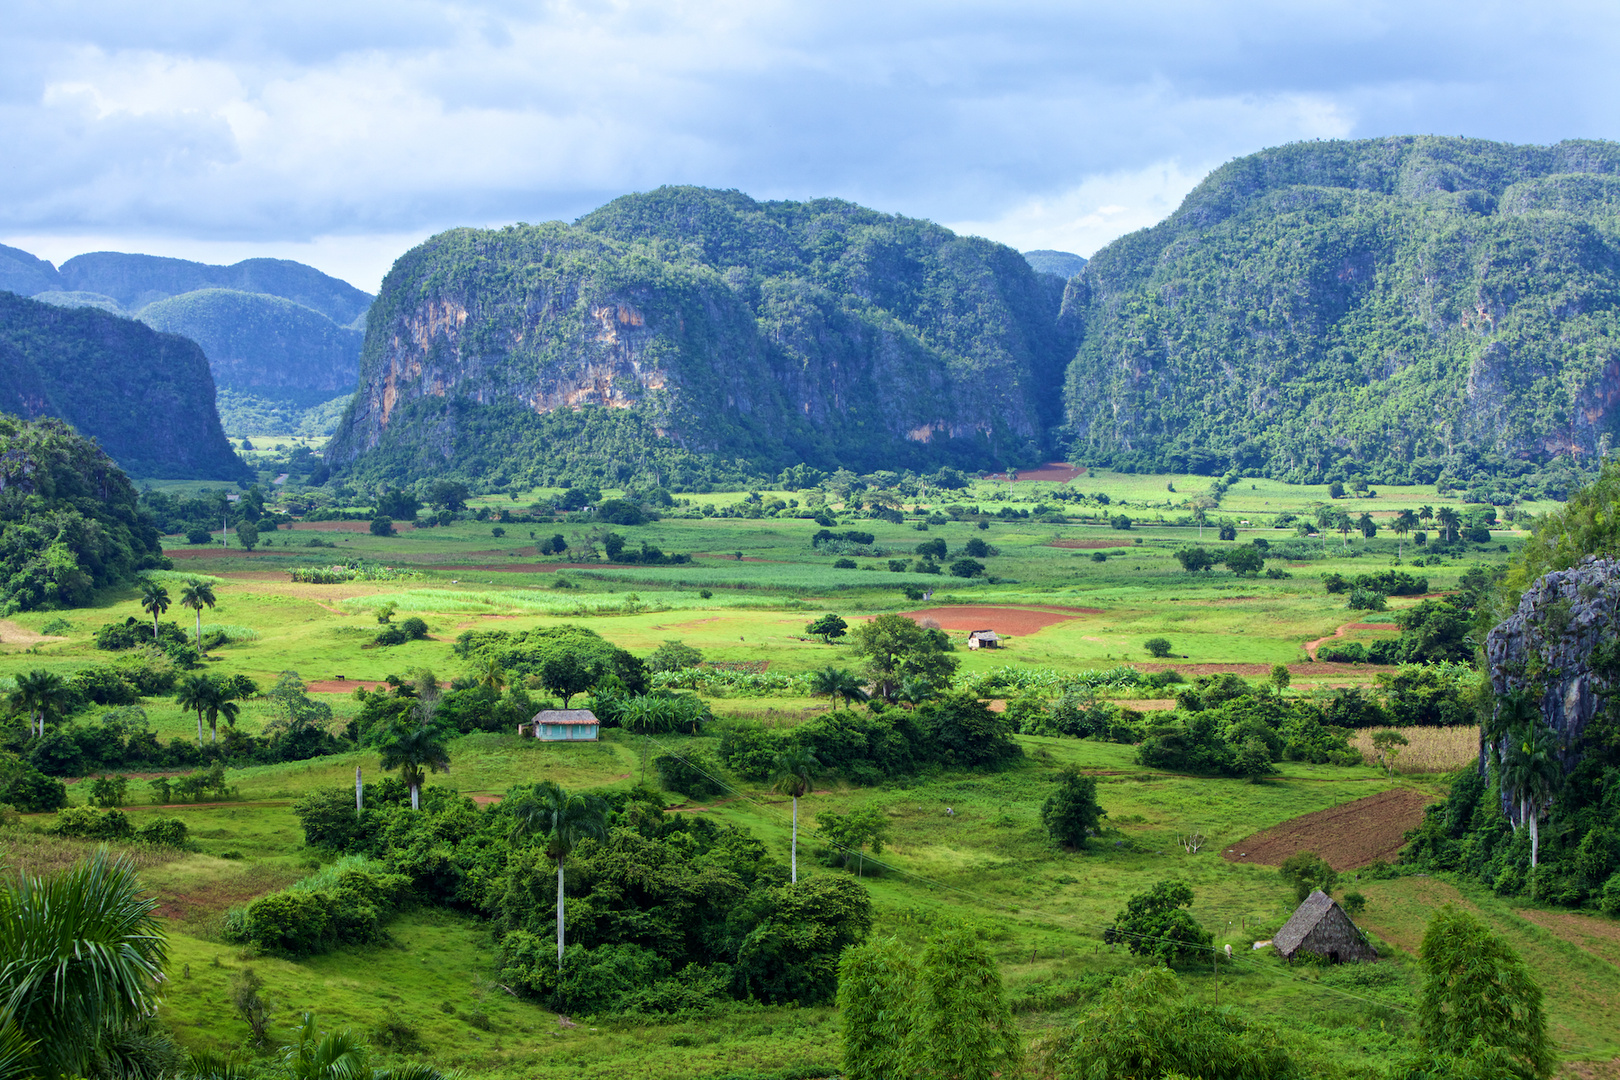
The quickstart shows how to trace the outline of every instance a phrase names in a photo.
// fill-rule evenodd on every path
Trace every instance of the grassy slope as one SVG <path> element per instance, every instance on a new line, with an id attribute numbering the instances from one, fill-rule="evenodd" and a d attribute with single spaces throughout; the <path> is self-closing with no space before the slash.
<path id="1" fill-rule="evenodd" d="M 1220 861 L 1219 848 L 1262 827 L 1386 788 L 1375 771 L 1291 765 L 1269 785 L 1163 776 L 1135 768 L 1129 747 L 1026 737 L 1028 764 L 994 776 L 939 776 L 882 789 L 835 790 L 804 800 L 805 833 L 822 811 L 880 805 L 892 820 L 891 875 L 871 880 L 881 931 L 914 937 L 945 915 L 981 923 L 1014 993 L 1094 969 L 1123 970 L 1134 961 L 1099 944 L 1098 930 L 1131 893 L 1173 874 L 1195 884 L 1197 916 L 1240 952 L 1240 962 L 1220 979 L 1221 999 L 1285 1022 L 1353 1070 L 1357 1055 L 1389 1048 L 1405 1014 L 1363 999 L 1401 1002 L 1402 985 L 1366 992 L 1243 954 L 1250 938 L 1278 927 L 1291 905 L 1272 871 Z M 769 562 L 699 559 L 695 567 L 564 571 L 578 589 L 553 589 L 557 573 L 432 570 L 413 583 L 292 586 L 276 568 L 359 554 L 395 563 L 533 564 L 527 525 L 498 540 L 476 522 L 381 539 L 350 531 L 277 533 L 267 552 L 182 561 L 179 568 L 221 574 L 218 606 L 205 621 L 252 627 L 259 639 L 218 650 L 211 670 L 248 673 L 266 683 L 288 668 L 315 678 L 375 679 L 424 664 L 449 677 L 459 670 L 448 643 L 474 625 L 512 629 L 577 620 L 636 652 L 678 636 L 718 660 L 766 660 L 779 672 L 850 662 L 845 651 L 802 639 L 803 623 L 825 609 L 852 615 L 919 607 L 899 595 L 900 574 L 834 570 L 808 547 L 809 521 L 667 520 L 621 533 L 671 551 L 743 553 Z M 282 1023 L 313 1007 L 325 1021 L 373 1029 L 393 1018 L 415 1025 L 432 1058 L 486 1076 L 705 1076 L 731 1070 L 836 1063 L 838 1046 L 828 1010 L 745 1010 L 711 1022 L 640 1028 L 605 1023 L 571 1029 L 492 986 L 488 935 L 460 916 L 420 911 L 397 921 L 392 945 L 299 963 L 241 956 L 212 941 L 223 909 L 310 872 L 290 804 L 305 790 L 351 783 L 356 764 L 373 774 L 375 757 L 362 754 L 232 772 L 242 803 L 165 809 L 188 820 L 201 851 L 144 869 L 174 928 L 175 977 L 166 1011 L 189 1045 L 227 1047 L 246 1032 L 224 1004 L 229 971 L 250 963 L 266 980 Z M 1016 583 L 991 586 L 935 577 L 936 603 L 1056 604 L 1104 609 L 1018 639 L 1000 653 L 959 653 L 967 670 L 1026 663 L 1072 670 L 1143 658 L 1141 639 L 1162 633 L 1193 663 L 1302 661 L 1301 643 L 1363 618 L 1322 592 L 1315 578 L 1325 571 L 1363 572 L 1389 564 L 1394 540 L 1350 545 L 1369 554 L 1293 567 L 1290 580 L 1236 581 L 1228 574 L 1188 577 L 1169 556 L 1197 530 L 1153 527 L 1124 534 L 1094 527 L 995 523 L 987 533 L 962 524 L 916 529 L 858 522 L 903 553 L 922 540 L 943 536 L 953 551 L 974 536 L 1001 547 L 991 571 Z M 1603 1009 L 1620 988 L 1614 965 L 1586 959 L 1611 939 L 1535 923 L 1567 916 L 1519 910 L 1466 885 L 1408 879 L 1366 884 L 1371 929 L 1408 956 L 1432 907 L 1462 889 L 1528 957 L 1545 983 L 1560 1040 L 1572 1056 L 1591 1059 L 1620 1051 Z M 638 741 L 613 733 L 599 746 L 540 746 L 503 735 L 473 735 L 453 745 L 453 772 L 437 781 L 476 794 L 547 776 L 572 787 L 628 784 L 640 766 Z M 1060 854 L 1042 836 L 1037 815 L 1052 768 L 1069 761 L 1099 771 L 1103 803 L 1134 849 Z M 0 644 L 0 676 L 42 666 L 65 672 L 106 658 L 87 642 L 95 625 L 139 613 L 130 594 L 69 614 L 70 635 L 28 650 Z M 701 811 L 749 827 L 785 855 L 788 809 L 773 796 L 750 791 Z M 375 606 L 390 599 L 425 617 L 436 639 L 391 649 L 367 648 Z M 1151 499 L 1172 481 L 1182 495 L 1208 480 L 1109 476 L 1079 480 L 1083 491 L 1118 484 L 1116 498 Z M 789 724 L 820 705 L 794 698 L 716 700 L 717 712 L 759 713 Z M 194 734 L 196 721 L 162 700 L 144 703 L 163 738 Z M 1048 542 L 1059 538 L 1137 541 L 1103 563 Z M 1267 511 L 1312 495 L 1259 481 L 1253 493 Z M 1366 671 L 1323 665 L 1295 686 L 1366 680 Z M 1020 1013 L 1030 1031 L 1066 1022 L 1073 1010 Z M 1452 584 L 1468 563 L 1422 569 L 1437 590 Z M 1176 838 L 1195 828 L 1211 838 L 1201 855 L 1184 853 Z M 11 839 L 12 858 L 25 865 L 43 859 L 36 844 Z M 337 550 L 284 547 L 313 535 L 336 541 Z M 356 707 L 350 696 L 328 694 L 339 721 Z M 257 731 L 267 712 L 254 701 L 240 723 Z M 1190 972 L 1194 992 L 1214 997 L 1215 979 Z M 1029 505 L 1044 484 L 1005 488 Z M 15 620 L 33 631 L 57 614 L 34 613 Z M 488 1014 L 489 1031 L 467 1022 L 476 1009 Z M 965 500 L 988 504 L 988 485 Z M 737 496 L 697 496 L 729 505 Z"/>

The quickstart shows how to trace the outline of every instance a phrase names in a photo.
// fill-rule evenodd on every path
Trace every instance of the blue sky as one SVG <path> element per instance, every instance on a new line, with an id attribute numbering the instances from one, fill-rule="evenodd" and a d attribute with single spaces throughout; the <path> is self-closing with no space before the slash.
<path id="1" fill-rule="evenodd" d="M 408 246 L 444 227 L 572 218 L 618 194 L 677 182 L 739 189 L 761 198 L 840 196 L 1029 248 L 1052 247 L 1088 254 L 1117 235 L 1159 221 L 1212 166 L 1260 148 L 1300 139 L 1429 133 L 1529 142 L 1620 137 L 1620 5 L 1589 3 L 1256 2 L 1110 3 L 637 2 L 441 3 L 430 0 L 260 0 L 256 2 L 8 0 L 0 54 L 0 239 L 59 262 L 86 249 L 137 250 L 224 262 L 259 254 L 302 259 L 370 290 Z"/>

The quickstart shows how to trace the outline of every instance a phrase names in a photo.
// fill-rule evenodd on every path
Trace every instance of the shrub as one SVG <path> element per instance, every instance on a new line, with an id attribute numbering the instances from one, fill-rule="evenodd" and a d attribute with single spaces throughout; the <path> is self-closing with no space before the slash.
<path id="1" fill-rule="evenodd" d="M 1059 841 L 1077 849 L 1085 848 L 1088 835 L 1100 832 L 1101 818 L 1107 815 L 1097 802 L 1095 778 L 1083 775 L 1071 769 L 1058 776 L 1058 788 L 1041 806 L 1041 819 L 1049 834 Z"/>
<path id="2" fill-rule="evenodd" d="M 124 840 L 134 835 L 134 831 L 127 817 L 121 810 L 115 809 L 100 812 L 88 807 L 68 807 L 58 811 L 56 820 L 51 831 L 59 835 L 76 838 L 106 840 Z"/>
<path id="3" fill-rule="evenodd" d="M 369 529 L 371 535 L 380 537 L 391 536 L 395 534 L 394 522 L 388 517 L 377 517 L 370 522 Z"/>
<path id="4" fill-rule="evenodd" d="M 1168 639 L 1161 637 L 1155 637 L 1146 640 L 1143 644 L 1144 649 L 1152 656 L 1156 658 L 1164 658 L 1171 655 L 1172 645 Z"/>
<path id="5" fill-rule="evenodd" d="M 1192 887 L 1184 882 L 1167 881 L 1159 883 L 1148 891 L 1131 897 L 1125 909 L 1105 931 L 1105 941 L 1123 941 L 1132 953 L 1156 958 L 1166 963 L 1203 960 L 1212 954 L 1213 935 L 1203 930 L 1187 909 L 1193 901 Z"/>
<path id="6" fill-rule="evenodd" d="M 1295 889 L 1296 902 L 1302 902 L 1317 888 L 1330 895 L 1338 881 L 1338 873 L 1323 859 L 1314 853 L 1301 851 L 1289 856 L 1279 867 L 1278 874 Z"/>
<path id="7" fill-rule="evenodd" d="M 91 786 L 90 803 L 95 806 L 106 808 L 120 807 L 126 803 L 127 779 L 121 775 L 100 775 L 93 780 Z"/>
<path id="8" fill-rule="evenodd" d="M 846 558 L 840 558 L 833 563 L 834 568 L 843 569 L 857 569 L 857 564 L 854 560 Z"/>
<path id="9" fill-rule="evenodd" d="M 248 940 L 266 950 L 291 956 L 313 955 L 323 950 L 331 920 L 328 908 L 328 897 L 317 893 L 290 891 L 269 894 L 254 901 L 246 911 L 246 931 Z"/>
<path id="10" fill-rule="evenodd" d="M 657 757 L 653 763 L 662 787 L 666 790 L 677 792 L 691 798 L 700 798 L 721 793 L 723 788 L 713 777 L 718 771 L 718 765 L 706 754 L 699 752 L 690 752 L 683 756 L 665 755 Z"/>
<path id="11" fill-rule="evenodd" d="M 1358 588 L 1351 591 L 1347 607 L 1352 610 L 1361 610 L 1382 611 L 1387 609 L 1387 602 L 1383 594 L 1369 589 Z"/>
<path id="12" fill-rule="evenodd" d="M 182 847 L 187 844 L 189 837 L 188 828 L 182 820 L 171 818 L 156 818 L 137 829 L 134 837 L 137 842 L 155 846 Z"/>

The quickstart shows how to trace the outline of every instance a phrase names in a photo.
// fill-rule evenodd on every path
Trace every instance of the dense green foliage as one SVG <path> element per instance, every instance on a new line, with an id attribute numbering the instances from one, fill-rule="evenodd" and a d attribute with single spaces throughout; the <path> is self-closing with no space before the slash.
<path id="1" fill-rule="evenodd" d="M 1568 462 L 1599 455 L 1616 430 L 1614 357 L 1620 342 L 1616 305 L 1620 146 L 1601 142 L 1567 142 L 1546 148 L 1434 137 L 1296 143 L 1241 158 L 1213 172 L 1167 221 L 1102 248 L 1068 286 L 1063 317 L 1084 335 L 1066 385 L 1067 422 L 1077 457 L 1121 468 L 1218 473 L 1231 469 L 1303 481 L 1440 482 L 1477 490 L 1485 497 L 1570 488 Z"/>
<path id="2" fill-rule="evenodd" d="M 1124 943 L 1133 953 L 1155 958 L 1162 962 L 1197 962 L 1216 955 L 1213 949 L 1214 935 L 1203 929 L 1187 909 L 1193 902 L 1193 890 L 1184 881 L 1162 881 L 1146 892 L 1131 897 L 1126 906 L 1104 932 L 1105 941 Z"/>
<path id="3" fill-rule="evenodd" d="M 87 603 L 96 589 L 131 581 L 141 571 L 170 566 L 162 553 L 157 533 L 140 512 L 134 487 L 113 461 L 95 444 L 56 420 L 22 421 L 0 414 L 0 614 L 51 606 L 75 606 Z"/>
<path id="4" fill-rule="evenodd" d="M 664 814 L 661 797 L 643 788 L 600 795 L 610 809 L 610 829 L 603 840 L 581 839 L 567 861 L 566 952 L 559 968 L 555 946 L 556 859 L 548 853 L 549 833 L 526 831 L 520 817 L 533 788 L 514 788 L 500 804 L 483 808 L 442 788 L 427 788 L 420 813 L 410 811 L 404 786 L 393 782 L 365 787 L 365 811 L 355 814 L 353 789 L 317 792 L 295 805 L 309 844 L 376 859 L 389 873 L 408 877 L 416 900 L 472 911 L 488 919 L 500 940 L 501 981 L 562 1011 L 579 1014 L 699 1010 L 732 996 L 771 1002 L 818 1002 L 834 995 L 838 954 L 867 935 L 871 916 L 867 892 L 852 876 L 821 876 L 788 885 L 785 870 L 750 833 L 694 816 Z"/>
<path id="5" fill-rule="evenodd" d="M 281 297 L 224 289 L 202 289 L 152 303 L 139 311 L 136 318 L 157 330 L 177 334 L 195 341 L 207 356 L 216 388 L 273 399 L 306 409 L 352 391 L 356 379 L 362 333 L 341 327 L 319 312 Z"/>
<path id="6" fill-rule="evenodd" d="M 214 406 L 214 386 L 205 357 L 194 343 L 175 335 L 159 333 L 138 322 L 87 308 L 61 308 L 0 293 L 0 412 L 29 417 L 53 416 L 71 424 L 81 433 L 92 438 L 129 473 L 150 477 L 236 480 L 247 472 L 227 443 Z"/>
<path id="7" fill-rule="evenodd" d="M 1061 285 L 1003 246 L 834 200 L 760 203 L 735 192 L 666 188 L 617 200 L 574 223 L 445 232 L 400 258 L 372 310 L 361 365 L 361 390 L 331 449 L 331 461 L 364 476 L 400 479 L 450 472 L 485 481 L 548 483 L 560 476 L 687 486 L 733 471 L 756 476 L 796 464 L 869 470 L 950 462 L 976 467 L 1039 459 L 1056 412 L 1061 371 L 1073 348 L 1056 321 Z"/>

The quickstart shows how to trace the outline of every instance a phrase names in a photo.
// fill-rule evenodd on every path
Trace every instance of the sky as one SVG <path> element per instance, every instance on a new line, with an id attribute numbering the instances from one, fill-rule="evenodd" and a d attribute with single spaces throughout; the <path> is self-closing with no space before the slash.
<path id="1" fill-rule="evenodd" d="M 1620 138 L 1620 4 L 1279 1 L 1022 3 L 672 0 L 445 3 L 434 0 L 140 0 L 5 0 L 0 66 L 0 240 L 58 263 L 85 250 L 139 251 L 225 263 L 256 255 L 300 259 L 373 292 L 397 255 L 448 226 L 570 220 L 617 195 L 674 183 L 738 189 L 763 200 L 837 196 L 1028 249 L 1050 248 L 1088 255 L 1114 238 L 1162 220 L 1212 167 L 1263 148 L 1297 140 L 1433 133 L 1543 144 L 1566 138 Z"/>

